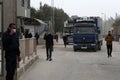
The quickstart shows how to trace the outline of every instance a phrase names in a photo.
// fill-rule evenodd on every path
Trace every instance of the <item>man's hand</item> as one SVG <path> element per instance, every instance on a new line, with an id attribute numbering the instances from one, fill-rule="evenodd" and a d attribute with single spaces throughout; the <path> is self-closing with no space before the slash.
<path id="1" fill-rule="evenodd" d="M 17 61 L 20 62 L 21 61 L 21 57 L 19 56 L 17 56 Z"/>
<path id="2" fill-rule="evenodd" d="M 13 29 L 10 30 L 10 35 L 13 35 L 14 33 Z"/>

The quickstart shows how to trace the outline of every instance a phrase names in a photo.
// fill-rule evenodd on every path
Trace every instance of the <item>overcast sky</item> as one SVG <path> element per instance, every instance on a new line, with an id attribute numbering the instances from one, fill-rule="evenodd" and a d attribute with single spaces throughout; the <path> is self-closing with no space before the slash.
<path id="1" fill-rule="evenodd" d="M 107 18 L 111 16 L 114 17 L 115 17 L 116 12 L 117 13 L 120 14 L 120 0 L 54 0 L 54 6 L 58 8 L 62 8 L 69 16 L 73 15 L 84 16 L 98 16 L 105 17 L 105 14 Z M 31 0 L 31 6 L 38 9 L 39 7 L 40 1 L 43 3 L 41 4 L 46 4 L 44 3 L 51 5 L 51 0 L 35 0 Z"/>

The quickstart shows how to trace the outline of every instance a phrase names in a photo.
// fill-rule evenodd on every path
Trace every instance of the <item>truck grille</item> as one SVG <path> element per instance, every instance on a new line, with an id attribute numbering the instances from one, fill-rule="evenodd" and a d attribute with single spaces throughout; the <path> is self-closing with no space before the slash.
<path id="1" fill-rule="evenodd" d="M 83 41 L 81 42 L 77 42 L 77 44 L 89 44 L 94 42 Z"/>

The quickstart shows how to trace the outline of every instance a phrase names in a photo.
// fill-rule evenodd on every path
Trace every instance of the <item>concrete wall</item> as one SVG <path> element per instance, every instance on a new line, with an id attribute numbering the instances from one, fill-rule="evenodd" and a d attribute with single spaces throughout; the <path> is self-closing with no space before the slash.
<path id="1" fill-rule="evenodd" d="M 16 10 L 16 6 L 15 3 L 16 5 L 16 0 L 3 0 L 3 5 L 4 13 L 3 11 L 4 15 L 3 13 L 4 19 L 3 17 L 4 20 L 3 21 L 4 25 L 3 23 L 4 28 L 4 32 L 6 30 L 9 24 L 9 23 L 13 23 L 11 22 L 16 23 L 16 14 L 17 14 Z"/>
<path id="2" fill-rule="evenodd" d="M 1 33 L 2 21 L 2 17 L 1 19 L 2 15 L 2 5 L 0 3 L 0 31 Z M 2 65 L 1 62 L 2 64 L 1 59 L 1 48 L 0 50 L 0 75 L 2 75 Z M 1 80 L 1 79 L 0 78 L 0 80 Z"/>
<path id="3" fill-rule="evenodd" d="M 7 30 L 8 25 L 13 22 L 13 23 L 16 23 L 16 7 L 15 7 L 16 5 L 15 4 L 16 3 L 16 0 L 0 0 L 0 2 L 2 2 L 2 5 L 3 5 L 3 12 L 2 13 L 4 14 L 2 16 L 3 16 L 2 22 L 3 21 L 3 26 L 2 27 L 3 27 L 3 29 L 5 31 Z M 5 78 L 5 74 L 1 76 L 0 76 L 0 80 L 6 80 L 4 79 Z M 4 70 L 5 71 L 5 69 Z M 4 77 L 4 78 L 3 77 Z"/>
<path id="4" fill-rule="evenodd" d="M 3 0 L 0 0 L 1 3 Z"/>
<path id="5" fill-rule="evenodd" d="M 3 75 L 0 74 L 0 80 L 3 80 Z M 2 5 L 3 0 L 0 0 L 0 5 Z M 0 68 L 2 67 L 2 65 L 0 65 Z M 1 9 L 0 12 L 2 14 Z M 2 19 L 1 16 L 0 17 Z M 2 20 L 0 22 L 1 23 Z M 1 27 L 3 27 L 1 26 Z M 0 24 L 1 25 L 1 24 Z M 1 52 L 0 52 L 1 53 Z M 0 73 L 1 73 L 1 72 Z"/>
<path id="6" fill-rule="evenodd" d="M 3 7 L 3 11 L 2 14 L 3 12 L 2 17 L 3 15 L 2 20 L 3 24 L 2 28 L 3 26 L 3 31 L 6 31 L 8 27 L 8 26 L 10 23 L 14 23 L 17 24 L 17 16 L 30 17 L 30 11 L 31 10 L 27 9 L 27 6 L 26 8 L 22 7 L 19 6 L 20 3 L 18 2 L 21 0 L 0 0 L 0 5 L 2 2 Z M 5 80 L 4 77 L 5 79 L 5 73 L 4 74 L 4 75 L 0 76 L 0 80 Z M 4 68 L 4 73 L 5 71 L 5 70 Z M 28 0 L 24 0 L 26 1 Z M 26 12 L 26 16 L 25 14 Z M 26 2 L 25 3 L 26 5 Z"/>
<path id="7" fill-rule="evenodd" d="M 27 8 L 27 0 L 25 0 L 25 7 L 22 7 L 20 1 L 22 0 L 3 0 L 3 5 L 4 12 L 2 13 L 4 13 L 3 17 L 4 15 L 3 21 L 4 19 L 3 23 L 4 27 L 4 32 L 6 30 L 10 22 L 11 23 L 14 22 L 12 23 L 17 23 L 17 16 L 28 17 L 30 17 L 30 9 Z M 1 2 L 2 0 L 0 0 Z"/>
<path id="8" fill-rule="evenodd" d="M 2 4 L 0 4 L 0 33 L 2 30 Z"/>

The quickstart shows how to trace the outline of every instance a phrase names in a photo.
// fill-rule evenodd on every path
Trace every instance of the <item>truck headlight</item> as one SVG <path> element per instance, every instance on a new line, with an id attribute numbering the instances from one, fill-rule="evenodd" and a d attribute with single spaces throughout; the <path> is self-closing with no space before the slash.
<path id="1" fill-rule="evenodd" d="M 77 44 L 74 44 L 74 46 L 77 46 Z"/>
<path id="2" fill-rule="evenodd" d="M 97 44 L 91 44 L 91 46 L 95 46 Z"/>

